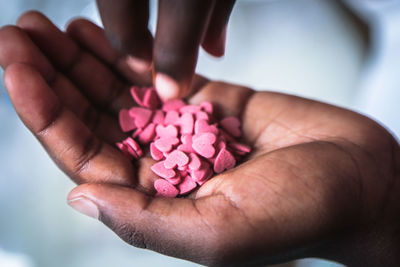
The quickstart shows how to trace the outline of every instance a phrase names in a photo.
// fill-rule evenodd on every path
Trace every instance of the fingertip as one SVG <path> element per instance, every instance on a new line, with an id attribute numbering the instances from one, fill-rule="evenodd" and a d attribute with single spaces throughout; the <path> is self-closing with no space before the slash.
<path id="1" fill-rule="evenodd" d="M 213 56 L 217 57 L 221 57 L 225 55 L 226 43 L 227 29 L 227 25 L 225 25 L 225 26 L 219 34 L 216 37 L 214 32 L 210 31 L 208 31 L 202 43 L 202 46 L 204 50 Z"/>
<path id="2" fill-rule="evenodd" d="M 128 55 L 126 59 L 126 62 L 127 64 L 134 72 L 139 73 L 143 73 L 150 70 L 151 66 L 151 61 L 145 60 L 147 59 L 142 59 L 134 56 Z"/>
<path id="3" fill-rule="evenodd" d="M 176 80 L 169 76 L 169 75 L 161 73 L 156 73 L 155 77 L 154 82 L 155 87 L 161 99 L 165 101 L 177 98 L 180 96 L 181 88 Z"/>
<path id="4" fill-rule="evenodd" d="M 88 22 L 90 22 L 83 18 L 77 17 L 78 18 L 73 18 L 68 21 L 67 22 L 65 25 L 65 31 L 68 33 L 76 31 L 78 29 L 83 27 L 84 29 L 86 26 L 86 25 Z"/>
<path id="5" fill-rule="evenodd" d="M 209 54 L 215 57 L 220 58 L 224 56 L 225 54 L 225 44 L 222 44 L 219 42 L 220 43 L 212 44 L 206 43 L 208 44 L 203 43 L 202 46 L 205 51 Z"/>
<path id="6" fill-rule="evenodd" d="M 95 219 L 99 219 L 100 217 L 100 212 L 97 205 L 92 201 L 88 199 L 85 197 L 78 197 L 68 201 L 68 205 L 72 208 L 79 212 Z"/>
<path id="7" fill-rule="evenodd" d="M 91 194 L 91 184 L 81 184 L 72 189 L 69 193 L 67 197 L 67 202 L 69 203 L 75 199 L 77 199 L 83 197 L 89 198 L 89 197 Z"/>
<path id="8" fill-rule="evenodd" d="M 98 204 L 93 198 L 91 194 L 91 190 L 94 187 L 90 184 L 83 184 L 78 186 L 71 190 L 67 197 L 67 203 L 70 207 L 79 212 L 95 219 L 100 219 L 100 212 Z"/>
<path id="9" fill-rule="evenodd" d="M 5 83 L 6 88 L 10 95 L 10 97 L 12 97 L 12 93 L 15 86 L 14 86 L 16 81 L 20 81 L 20 75 L 26 73 L 27 71 L 30 72 L 34 71 L 34 69 L 28 65 L 27 65 L 23 63 L 13 63 L 6 67 L 6 68 L 3 75 L 4 85 Z"/>
<path id="10" fill-rule="evenodd" d="M 41 20 L 48 20 L 42 13 L 36 10 L 30 10 L 25 12 L 21 15 L 20 15 L 16 22 L 16 25 L 23 27 L 26 25 L 28 26 L 33 25 L 33 22 L 37 22 Z"/>

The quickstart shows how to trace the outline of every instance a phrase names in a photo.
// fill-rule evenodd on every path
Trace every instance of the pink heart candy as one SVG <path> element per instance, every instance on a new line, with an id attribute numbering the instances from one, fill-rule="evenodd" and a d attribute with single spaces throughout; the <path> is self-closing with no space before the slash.
<path id="1" fill-rule="evenodd" d="M 146 108 L 136 107 L 134 107 L 129 110 L 129 115 L 134 118 L 135 125 L 140 128 L 144 128 L 150 120 L 152 116 L 152 111 Z"/>
<path id="2" fill-rule="evenodd" d="M 157 148 L 154 143 L 153 141 L 150 145 L 150 154 L 153 159 L 157 161 L 159 161 L 163 159 L 164 157 L 163 153 L 159 150 Z"/>
<path id="3" fill-rule="evenodd" d="M 196 153 L 191 153 L 189 154 L 190 160 L 190 162 L 188 166 L 190 170 L 199 170 L 201 168 L 202 164 L 201 160 L 200 159 L 197 155 Z"/>
<path id="4" fill-rule="evenodd" d="M 129 110 L 123 109 L 119 112 L 119 123 L 123 132 L 127 132 L 136 129 L 136 126 L 134 120 L 129 114 Z"/>
<path id="5" fill-rule="evenodd" d="M 168 152 L 172 150 L 173 146 L 178 144 L 179 143 L 179 139 L 175 137 L 164 137 L 166 138 L 161 138 L 157 140 L 154 142 L 157 149 L 163 152 Z"/>
<path id="6" fill-rule="evenodd" d="M 205 133 L 212 133 L 216 135 L 218 135 L 219 131 L 215 125 L 209 125 L 207 121 L 205 120 L 197 120 L 195 123 L 195 132 L 196 134 Z"/>
<path id="7" fill-rule="evenodd" d="M 168 169 L 172 169 L 176 167 L 177 166 L 183 166 L 187 165 L 189 161 L 189 157 L 183 152 L 178 150 L 173 150 L 168 156 L 164 162 L 164 166 Z"/>
<path id="8" fill-rule="evenodd" d="M 159 97 L 158 96 L 154 88 L 148 88 L 148 89 L 145 93 L 143 99 L 143 106 L 148 108 L 150 109 L 154 109 L 158 107 L 160 103 Z"/>
<path id="9" fill-rule="evenodd" d="M 134 139 L 130 138 L 132 137 L 127 137 L 123 142 L 128 148 L 128 150 L 135 158 L 139 158 L 143 156 L 143 152 L 141 148 Z M 131 149 L 136 153 L 131 153 L 130 150 Z"/>
<path id="10" fill-rule="evenodd" d="M 184 135 L 182 136 L 181 137 L 181 141 L 183 143 L 179 145 L 177 149 L 184 152 L 189 153 L 194 152 L 194 149 L 192 147 L 192 135 Z"/>
<path id="11" fill-rule="evenodd" d="M 143 144 L 148 144 L 154 139 L 155 133 L 155 129 L 156 125 L 153 123 L 149 123 L 143 130 L 139 135 L 139 142 Z"/>
<path id="12" fill-rule="evenodd" d="M 165 126 L 161 125 L 157 125 L 156 130 L 157 136 L 161 138 L 173 137 L 177 137 L 178 135 L 178 131 L 176 127 L 172 125 Z"/>
<path id="13" fill-rule="evenodd" d="M 193 191 L 198 185 L 202 185 L 215 174 L 233 168 L 242 155 L 250 153 L 250 147 L 237 141 L 237 137 L 241 136 L 241 127 L 239 119 L 232 117 L 227 117 L 217 122 L 212 115 L 213 111 L 213 104 L 206 101 L 198 105 L 190 105 L 179 99 L 169 101 L 164 103 L 160 107 L 161 101 L 153 87 L 149 88 L 131 87 L 131 95 L 140 107 L 134 107 L 129 110 L 120 110 L 119 121 L 122 131 L 128 132 L 133 130 L 132 137 L 136 138 L 141 145 L 150 143 L 149 148 L 151 157 L 158 162 L 151 167 L 152 171 L 164 179 L 159 179 L 154 182 L 154 186 L 157 191 L 157 196 L 163 196 L 174 197 L 178 195 L 185 195 Z M 130 159 L 143 157 L 143 149 L 130 137 L 125 140 L 116 144 L 123 154 Z"/>
<path id="14" fill-rule="evenodd" d="M 183 195 L 189 193 L 194 190 L 197 186 L 197 185 L 189 175 L 187 175 L 182 182 L 178 185 L 179 193 L 179 194 Z"/>
<path id="15" fill-rule="evenodd" d="M 206 112 L 202 111 L 197 112 L 195 114 L 196 120 L 204 120 L 209 121 L 210 117 L 209 116 Z"/>
<path id="16" fill-rule="evenodd" d="M 192 177 L 194 181 L 198 182 L 202 181 L 207 180 L 212 176 L 212 171 L 209 164 L 204 162 L 204 163 L 200 169 L 191 171 L 191 177 Z"/>
<path id="17" fill-rule="evenodd" d="M 222 129 L 220 129 L 220 137 L 225 139 L 225 141 L 234 142 L 237 140 L 232 136 L 226 132 Z"/>
<path id="18" fill-rule="evenodd" d="M 154 188 L 155 188 L 157 192 L 157 196 L 169 197 L 172 198 L 177 196 L 179 192 L 179 191 L 177 188 L 167 181 L 163 179 L 159 179 L 154 182 Z"/>
<path id="19" fill-rule="evenodd" d="M 166 178 L 167 181 L 174 185 L 177 185 L 181 183 L 182 179 L 181 175 L 178 172 L 174 177 L 170 178 Z"/>
<path id="20" fill-rule="evenodd" d="M 217 142 L 217 146 L 216 146 L 218 151 L 219 151 L 223 148 L 226 148 L 226 141 L 222 139 L 219 139 Z"/>
<path id="21" fill-rule="evenodd" d="M 151 166 L 151 170 L 156 174 L 161 177 L 165 179 L 169 179 L 174 177 L 176 176 L 176 172 L 174 170 L 165 168 L 164 163 L 164 161 L 160 161 Z"/>
<path id="22" fill-rule="evenodd" d="M 186 170 L 184 171 L 179 171 L 179 173 L 181 176 L 182 177 L 186 177 L 186 176 L 188 173 Z"/>
<path id="23" fill-rule="evenodd" d="M 180 127 L 180 131 L 182 135 L 188 134 L 192 134 L 193 133 L 193 129 L 194 123 L 193 115 L 189 113 L 184 113 L 180 118 L 179 123 Z"/>
<path id="24" fill-rule="evenodd" d="M 116 145 L 124 155 L 125 156 L 130 160 L 134 159 L 132 158 L 134 157 L 130 154 L 132 153 L 129 153 L 127 145 L 123 144 L 124 143 L 117 142 Z"/>
<path id="25" fill-rule="evenodd" d="M 214 170 L 216 173 L 220 173 L 224 171 L 225 169 L 227 170 L 231 169 L 235 166 L 236 162 L 235 158 L 234 157 L 227 149 L 224 148 L 220 150 L 215 160 L 214 165 Z"/>
<path id="26" fill-rule="evenodd" d="M 172 124 L 173 125 L 178 125 L 180 120 L 180 117 L 178 112 L 174 110 L 170 111 L 168 111 L 165 116 L 164 123 L 166 125 Z"/>
<path id="27" fill-rule="evenodd" d="M 223 129 L 224 129 L 231 135 L 235 137 L 239 137 L 241 136 L 240 123 L 239 119 L 235 117 L 226 117 L 219 122 Z"/>
<path id="28" fill-rule="evenodd" d="M 187 172 L 187 167 L 188 169 L 187 165 L 183 166 L 178 166 L 177 169 L 181 172 Z M 183 177 L 181 173 L 181 175 L 183 178 L 184 176 L 183 174 Z"/>
<path id="29" fill-rule="evenodd" d="M 133 158 L 138 159 L 139 157 L 138 155 L 133 148 L 128 145 L 123 141 L 123 143 L 121 143 L 125 146 L 122 148 L 124 148 L 126 152 L 132 156 Z"/>
<path id="30" fill-rule="evenodd" d="M 212 171 L 210 171 L 210 173 L 209 178 L 199 181 L 196 181 L 196 183 L 200 186 L 201 186 L 210 179 L 212 175 Z"/>
<path id="31" fill-rule="evenodd" d="M 154 113 L 152 120 L 153 123 L 158 124 L 163 124 L 164 122 L 164 112 L 161 110 L 156 110 Z"/>
<path id="32" fill-rule="evenodd" d="M 216 141 L 216 135 L 210 132 L 205 132 L 207 133 L 203 133 L 193 136 L 192 142 L 193 142 L 192 146 L 195 151 L 196 152 L 200 155 L 206 158 L 211 158 L 215 153 L 215 149 L 213 145 Z"/>
<path id="33" fill-rule="evenodd" d="M 244 155 L 248 153 L 250 153 L 251 149 L 250 146 L 241 143 L 235 142 L 230 142 L 229 145 L 229 147 L 233 149 L 236 153 L 240 155 Z"/>
<path id="34" fill-rule="evenodd" d="M 200 105 L 204 111 L 211 115 L 213 112 L 213 106 L 211 102 L 205 101 L 200 104 Z"/>
<path id="35" fill-rule="evenodd" d="M 181 100 L 179 99 L 173 99 L 175 100 L 170 100 L 164 103 L 162 107 L 162 110 L 167 112 L 173 110 L 178 110 L 183 106 L 186 104 Z"/>
<path id="36" fill-rule="evenodd" d="M 148 89 L 143 87 L 133 86 L 132 88 L 131 86 L 130 92 L 132 97 L 138 105 L 143 106 L 143 99 L 145 94 Z"/>
<path id="37" fill-rule="evenodd" d="M 182 113 L 195 113 L 201 111 L 201 107 L 196 105 L 187 105 L 183 106 L 178 110 Z"/>

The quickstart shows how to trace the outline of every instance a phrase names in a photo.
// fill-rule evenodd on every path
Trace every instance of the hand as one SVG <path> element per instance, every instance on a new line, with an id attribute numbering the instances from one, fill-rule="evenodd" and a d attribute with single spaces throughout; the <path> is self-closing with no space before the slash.
<path id="1" fill-rule="evenodd" d="M 227 25 L 235 0 L 180 0 L 168 1 L 162 0 L 158 2 L 158 14 L 157 27 L 154 41 L 151 33 L 148 28 L 149 12 L 149 0 L 138 1 L 124 0 L 115 1 L 107 0 L 96 0 L 105 29 L 106 35 L 113 45 L 122 55 L 127 56 L 126 61 L 132 69 L 139 73 L 148 70 L 153 60 L 154 64 L 154 81 L 159 94 L 165 99 L 187 96 L 195 69 L 200 44 L 210 54 L 220 57 L 224 54 Z"/>
<path id="2" fill-rule="evenodd" d="M 368 118 L 347 110 L 303 98 L 270 92 L 255 92 L 245 87 L 209 81 L 197 76 L 189 102 L 196 103 L 207 100 L 216 104 L 218 116 L 240 115 L 243 125 L 244 140 L 253 146 L 253 152 L 243 164 L 210 180 L 188 198 L 169 199 L 152 197 L 154 176 L 149 170 L 152 159 L 142 158 L 134 167 L 112 144 L 126 136 L 119 130 L 116 117 L 119 109 L 133 105 L 128 89 L 130 84 L 138 81 L 123 79 L 124 68 L 114 64 L 117 54 L 108 43 L 102 30 L 86 20 L 76 20 L 70 24 L 65 35 L 41 14 L 30 12 L 21 17 L 18 23 L 19 27 L 7 26 L 0 30 L 0 64 L 6 69 L 4 79 L 11 99 L 21 119 L 39 140 L 57 164 L 79 185 L 68 196 L 71 206 L 101 220 L 128 243 L 172 256 L 210 265 L 256 265 L 276 263 L 303 257 L 322 257 L 355 266 L 396 266 L 400 263 L 399 250 L 400 146 L 387 131 Z"/>

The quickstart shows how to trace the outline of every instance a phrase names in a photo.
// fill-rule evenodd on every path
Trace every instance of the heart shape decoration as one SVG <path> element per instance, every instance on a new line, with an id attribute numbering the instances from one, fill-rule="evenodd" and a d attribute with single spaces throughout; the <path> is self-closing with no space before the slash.
<path id="1" fill-rule="evenodd" d="M 139 135 L 139 142 L 143 144 L 149 144 L 153 139 L 155 135 L 155 131 L 156 125 L 153 123 L 149 123 L 143 130 Z"/>
<path id="2" fill-rule="evenodd" d="M 182 107 L 178 110 L 182 113 L 195 113 L 201 111 L 201 106 L 195 105 L 186 105 Z"/>
<path id="3" fill-rule="evenodd" d="M 180 129 L 180 133 L 183 135 L 188 134 L 192 134 L 193 132 L 194 119 L 192 114 L 190 113 L 184 113 L 180 118 L 179 123 Z"/>
<path id="4" fill-rule="evenodd" d="M 190 153 L 195 151 L 194 150 L 192 147 L 192 135 L 183 135 L 181 138 L 181 140 L 182 144 L 178 146 L 178 148 L 177 149 L 186 153 Z"/>
<path id="5" fill-rule="evenodd" d="M 201 168 L 202 164 L 201 160 L 200 159 L 197 155 L 198 154 L 192 153 L 189 154 L 190 160 L 190 164 L 189 162 L 188 168 L 191 170 L 199 170 Z"/>
<path id="6" fill-rule="evenodd" d="M 175 197 L 177 196 L 179 192 L 177 188 L 166 180 L 163 179 L 159 179 L 154 182 L 154 188 L 158 191 L 157 196 L 171 197 Z"/>
<path id="7" fill-rule="evenodd" d="M 161 110 L 155 110 L 152 120 L 152 122 L 158 125 L 159 124 L 163 124 L 164 122 L 164 112 Z"/>
<path id="8" fill-rule="evenodd" d="M 210 132 L 205 132 L 207 133 L 203 133 L 193 136 L 192 141 L 192 146 L 195 151 L 196 152 L 200 155 L 206 158 L 211 158 L 215 153 L 215 149 L 213 145 L 216 141 L 216 135 Z"/>
<path id="9" fill-rule="evenodd" d="M 164 166 L 168 169 L 172 169 L 176 167 L 177 166 L 181 167 L 187 165 L 189 162 L 189 158 L 184 152 L 177 150 L 173 150 L 168 156 L 164 162 Z"/>
<path id="10" fill-rule="evenodd" d="M 160 103 L 159 97 L 158 96 L 154 88 L 153 88 L 146 90 L 146 91 L 144 95 L 143 100 L 142 102 L 144 107 L 146 107 L 150 109 L 154 109 L 158 107 Z"/>
<path id="11" fill-rule="evenodd" d="M 163 153 L 159 150 L 157 148 L 154 143 L 153 141 L 150 145 L 150 154 L 153 159 L 157 161 L 160 161 L 164 157 Z"/>
<path id="12" fill-rule="evenodd" d="M 235 158 L 234 157 L 227 149 L 223 148 L 219 151 L 219 152 L 215 159 L 214 166 L 214 170 L 216 173 L 220 173 L 224 171 L 225 169 L 227 170 L 231 169 L 235 166 L 236 162 Z"/>
<path id="13" fill-rule="evenodd" d="M 191 171 L 191 176 L 195 182 L 196 181 L 198 183 L 207 180 L 212 175 L 212 171 L 209 164 L 207 163 L 203 163 L 200 169 Z"/>
<path id="14" fill-rule="evenodd" d="M 190 192 L 197 187 L 197 185 L 193 180 L 190 175 L 187 175 L 178 187 L 179 189 L 179 193 L 182 194 L 186 194 Z"/>
<path id="15" fill-rule="evenodd" d="M 178 125 L 180 120 L 180 116 L 178 112 L 179 111 L 171 110 L 173 111 L 168 111 L 165 116 L 164 123 L 166 125 L 170 124 L 177 125 Z"/>
<path id="16" fill-rule="evenodd" d="M 144 96 L 145 95 L 147 90 L 149 90 L 145 87 L 143 87 L 133 86 L 132 88 L 131 86 L 130 92 L 132 97 L 136 102 L 138 105 L 143 106 L 143 102 Z"/>
<path id="17" fill-rule="evenodd" d="M 119 113 L 119 123 L 123 132 L 127 132 L 136 129 L 136 126 L 134 120 L 135 119 L 130 116 L 129 110 L 125 109 L 122 109 Z"/>
<path id="18" fill-rule="evenodd" d="M 164 126 L 162 125 L 157 125 L 156 130 L 157 136 L 161 138 L 176 137 L 178 136 L 178 132 L 177 128 L 173 125 Z"/>
<path id="19" fill-rule="evenodd" d="M 200 106 L 204 111 L 211 115 L 213 112 L 213 107 L 212 103 L 208 101 L 205 101 L 201 103 Z"/>
<path id="20" fill-rule="evenodd" d="M 166 112 L 174 110 L 175 111 L 179 110 L 181 107 L 185 106 L 185 102 L 183 100 L 179 99 L 173 99 L 175 100 L 170 100 L 164 103 L 162 107 L 162 110 Z"/>
<path id="21" fill-rule="evenodd" d="M 152 116 L 153 111 L 146 108 L 136 107 L 134 107 L 129 110 L 129 115 L 133 118 L 134 118 L 135 125 L 140 128 L 144 128 L 148 123 L 150 120 Z"/>
<path id="22" fill-rule="evenodd" d="M 226 117 L 220 121 L 220 124 L 224 130 L 225 130 L 231 135 L 235 137 L 239 137 L 241 136 L 240 123 L 239 119 L 235 117 Z"/>
<path id="23" fill-rule="evenodd" d="M 208 132 L 212 133 L 216 135 L 218 135 L 219 131 L 215 125 L 210 125 L 207 120 L 205 120 L 199 119 L 201 120 L 196 120 L 195 125 L 195 134 L 207 133 Z"/>
<path id="24" fill-rule="evenodd" d="M 161 177 L 165 179 L 170 179 L 176 176 L 176 172 L 174 170 L 165 168 L 164 163 L 164 161 L 161 161 L 151 166 L 151 170 L 156 174 Z"/>
<path id="25" fill-rule="evenodd" d="M 168 152 L 172 150 L 173 146 L 178 144 L 179 143 L 179 139 L 175 137 L 164 137 L 166 138 L 161 138 L 155 141 L 154 143 L 158 150 L 159 150 L 162 152 Z"/>

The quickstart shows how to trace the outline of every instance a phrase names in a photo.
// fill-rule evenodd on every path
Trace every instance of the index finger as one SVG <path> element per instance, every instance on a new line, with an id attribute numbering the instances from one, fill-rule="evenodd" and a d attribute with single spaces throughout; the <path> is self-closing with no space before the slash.
<path id="1" fill-rule="evenodd" d="M 195 0 L 189 1 L 185 0 L 167 1 L 159 0 L 158 19 L 154 45 L 154 84 L 160 96 L 164 99 L 170 99 L 184 96 L 188 94 L 194 73 L 197 61 L 199 48 L 209 23 L 215 2 L 214 0 Z"/>

